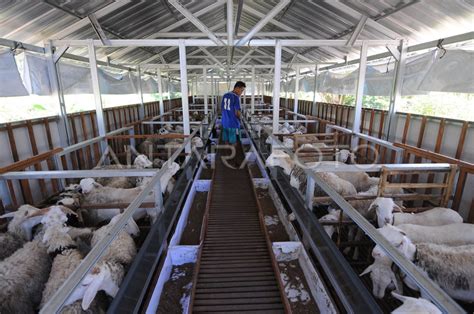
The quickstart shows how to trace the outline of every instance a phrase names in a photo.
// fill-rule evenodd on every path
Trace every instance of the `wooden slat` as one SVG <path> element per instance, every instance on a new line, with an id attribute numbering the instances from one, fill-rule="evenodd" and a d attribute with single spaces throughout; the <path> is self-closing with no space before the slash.
<path id="1" fill-rule="evenodd" d="M 95 124 L 94 113 L 91 112 L 89 116 L 91 125 L 92 127 L 92 131 L 93 137 L 97 137 L 98 136 L 96 126 Z M 94 154 L 94 164 L 98 162 L 100 158 L 100 154 L 99 151 L 100 151 L 99 147 L 99 143 L 95 143 L 93 144 Z"/>
<path id="2" fill-rule="evenodd" d="M 37 146 L 36 140 L 31 122 L 29 119 L 26 123 L 29 138 L 30 144 L 30 146 L 32 150 L 33 155 L 37 155 L 39 154 Z M 39 179 L 38 181 L 43 198 L 47 198 L 47 190 L 45 185 L 45 181 L 43 179 Z M 41 171 L 42 167 L 40 162 L 38 162 L 33 165 L 36 171 Z"/>
<path id="3" fill-rule="evenodd" d="M 87 169 L 92 169 L 93 167 L 93 165 L 92 156 L 90 144 L 85 147 L 86 152 L 86 156 L 85 160 L 87 160 Z M 83 138 L 84 141 L 88 139 L 87 130 L 87 126 L 85 118 L 84 113 L 81 112 L 80 116 L 82 128 L 82 132 Z"/>
<path id="4" fill-rule="evenodd" d="M 455 156 L 456 159 L 460 159 L 463 151 L 464 145 L 465 140 L 468 128 L 469 123 L 468 121 L 464 121 L 463 124 L 460 134 L 457 148 Z"/>
<path id="5" fill-rule="evenodd" d="M 19 158 L 17 149 L 14 135 L 13 130 L 10 123 L 7 123 L 6 125 L 7 133 L 9 141 L 10 147 L 12 154 L 13 159 L 15 162 L 19 161 Z"/>
<path id="6" fill-rule="evenodd" d="M 440 124 L 439 125 L 437 138 L 434 150 L 435 153 L 439 153 L 441 146 L 444 134 L 445 125 L 446 119 L 444 119 L 444 118 L 440 120 Z M 434 180 L 435 175 L 434 174 L 430 174 L 427 179 L 427 182 L 432 183 Z M 426 194 L 430 194 L 431 193 L 431 189 L 427 189 L 425 192 Z"/>
<path id="7" fill-rule="evenodd" d="M 463 168 L 461 166 L 456 186 L 456 188 L 453 200 L 452 209 L 458 211 L 459 211 L 460 207 L 467 177 L 467 171 Z"/>
<path id="8" fill-rule="evenodd" d="M 406 118 L 404 128 L 402 139 L 402 143 L 406 144 L 405 143 L 407 142 L 407 138 L 410 124 L 411 120 L 411 115 L 409 112 L 406 116 Z"/>

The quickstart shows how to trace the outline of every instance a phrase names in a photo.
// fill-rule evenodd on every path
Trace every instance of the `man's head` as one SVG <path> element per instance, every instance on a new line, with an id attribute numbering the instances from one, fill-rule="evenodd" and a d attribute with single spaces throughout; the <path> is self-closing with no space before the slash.
<path id="1" fill-rule="evenodd" d="M 241 81 L 237 81 L 235 85 L 234 86 L 233 92 L 240 96 L 242 94 L 246 87 L 246 85 L 245 83 Z"/>

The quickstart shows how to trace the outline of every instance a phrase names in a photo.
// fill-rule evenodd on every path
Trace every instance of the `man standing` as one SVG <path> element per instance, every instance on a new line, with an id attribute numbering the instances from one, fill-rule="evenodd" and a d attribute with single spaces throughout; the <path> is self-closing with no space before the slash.
<path id="1" fill-rule="evenodd" d="M 221 103 L 222 123 L 223 132 L 222 137 L 224 144 L 229 145 L 229 144 L 235 146 L 237 139 L 237 134 L 240 128 L 240 121 L 239 121 L 241 114 L 240 101 L 240 97 L 246 87 L 245 83 L 241 81 L 237 81 L 234 87 L 233 91 L 229 92 L 224 95 Z"/>

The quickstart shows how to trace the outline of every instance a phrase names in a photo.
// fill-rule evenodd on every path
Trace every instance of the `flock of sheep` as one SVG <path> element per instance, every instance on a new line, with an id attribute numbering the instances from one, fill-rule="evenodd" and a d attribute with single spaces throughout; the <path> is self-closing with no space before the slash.
<path id="1" fill-rule="evenodd" d="M 10 218 L 7 231 L 0 234 L 0 298 L 0 313 L 34 313 L 43 307 L 89 252 L 106 235 L 122 215 L 119 209 L 80 209 L 86 205 L 107 205 L 121 203 L 130 203 L 142 190 L 149 177 L 138 178 L 113 177 L 115 178 L 82 179 L 79 184 L 70 184 L 63 192 L 51 199 L 55 205 L 39 209 L 29 205 L 23 205 L 16 211 L 5 214 L 0 218 Z M 152 222 L 159 214 L 155 208 L 137 209 L 137 210 L 126 226 L 110 245 L 105 254 L 85 277 L 66 303 L 62 313 L 79 313 L 86 311 L 96 313 L 106 312 L 108 302 L 104 296 L 95 298 L 99 291 L 104 291 L 106 295 L 113 298 L 117 293 L 127 268 L 135 257 L 137 250 L 134 238 L 140 234 L 135 220 L 148 216 Z M 165 170 L 160 183 L 164 190 L 173 185 L 175 175 L 180 167 L 177 163 L 164 163 Z M 133 162 L 132 168 L 151 168 L 154 164 L 144 155 L 138 155 Z M 81 222 L 81 228 L 71 226 L 70 222 Z M 144 202 L 154 201 L 153 191 Z M 116 168 L 121 166 L 106 166 L 102 168 Z"/>
<path id="2" fill-rule="evenodd" d="M 474 225 L 465 223 L 460 215 L 452 209 L 438 207 L 419 213 L 402 213 L 402 201 L 395 201 L 391 198 L 377 197 L 380 179 L 361 172 L 320 172 L 314 173 L 343 196 L 369 196 L 371 199 L 357 199 L 348 201 L 360 214 L 370 221 L 376 221 L 381 234 L 408 259 L 412 261 L 448 294 L 455 299 L 467 302 L 474 302 Z M 395 290 L 392 295 L 405 303 L 393 313 L 403 313 L 417 311 L 432 313 L 442 313 L 432 303 L 424 299 L 425 295 L 421 293 L 422 298 L 418 299 L 402 296 L 403 288 L 402 281 L 413 290 L 419 290 L 409 277 L 399 270 L 378 244 L 372 251 L 374 262 L 361 275 L 370 274 L 373 285 L 373 294 L 378 298 L 383 298 L 387 289 Z M 290 184 L 304 196 L 306 189 L 306 175 L 300 164 L 296 162 L 285 151 L 276 149 L 266 160 L 266 167 L 281 167 L 286 175 L 290 176 Z M 341 228 L 334 223 L 351 220 L 341 210 L 330 206 L 327 214 L 319 219 L 330 237 Z M 337 157 L 337 161 L 308 162 L 304 164 L 310 169 L 321 164 L 334 165 L 346 162 L 345 153 Z M 363 233 L 351 224 L 348 231 L 348 238 L 360 240 Z M 403 188 L 390 188 L 383 191 L 388 194 L 404 194 Z M 326 195 L 316 184 L 314 196 Z M 357 260 L 357 248 L 353 258 Z"/>

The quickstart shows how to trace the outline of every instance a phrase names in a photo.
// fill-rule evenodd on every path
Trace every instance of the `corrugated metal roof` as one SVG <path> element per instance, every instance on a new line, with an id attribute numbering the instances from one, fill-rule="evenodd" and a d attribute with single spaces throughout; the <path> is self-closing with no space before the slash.
<path id="1" fill-rule="evenodd" d="M 294 0 L 274 18 L 298 32 L 315 39 L 348 38 L 353 28 L 358 22 L 357 14 L 364 14 L 378 23 L 408 39 L 410 45 L 467 32 L 473 30 L 473 0 L 448 1 L 442 0 L 419 1 L 415 0 L 345 1 L 340 2 L 346 7 L 342 9 L 332 1 L 309 0 L 303 1 Z M 0 37 L 32 44 L 42 45 L 43 41 L 52 38 L 60 31 L 88 15 L 108 6 L 115 1 L 59 0 L 48 0 L 44 1 L 0 1 Z M 165 0 L 130 1 L 117 9 L 99 18 L 99 22 L 110 38 L 145 38 L 185 18 Z M 120 57 L 123 48 L 99 48 L 97 52 L 100 59 L 104 60 L 109 56 L 113 63 L 132 64 L 139 63 L 166 49 L 149 47 L 135 49 Z M 344 55 L 354 59 L 358 53 L 357 49 L 345 48 L 332 49 L 318 48 L 293 48 L 291 49 L 316 62 L 339 61 Z M 223 5 L 199 17 L 202 22 L 210 28 L 220 23 L 220 27 L 214 29 L 214 32 L 225 32 L 226 6 Z M 278 4 L 278 0 L 244 1 L 245 6 L 265 14 Z M 245 32 L 252 28 L 260 19 L 244 9 L 241 16 L 239 32 Z M 194 13 L 216 2 L 213 0 L 187 0 L 180 3 Z M 65 38 L 78 39 L 97 38 L 92 28 L 88 25 L 70 34 Z M 360 39 L 381 39 L 388 38 L 372 27 L 366 26 L 360 35 Z M 198 28 L 189 22 L 172 30 L 174 32 L 198 32 Z M 167 63 L 178 59 L 178 50 L 176 49 L 163 55 Z M 214 55 L 226 55 L 226 47 L 211 47 L 207 50 Z M 269 22 L 260 32 L 284 31 Z M 87 57 L 87 48 L 76 48 L 69 52 Z M 295 55 L 283 50 L 283 60 L 288 63 Z M 258 50 L 269 55 L 274 55 L 273 47 L 263 47 Z M 189 64 L 203 64 L 208 63 L 206 59 L 189 59 Z M 384 47 L 370 49 L 369 54 L 380 52 Z M 247 64 L 261 64 L 262 60 L 251 59 Z M 235 50 L 245 53 L 250 48 L 242 47 Z M 236 14 L 238 1 L 234 1 L 234 14 Z M 188 47 L 188 54 L 197 48 Z M 159 63 L 161 59 L 157 58 L 154 62 Z"/>

